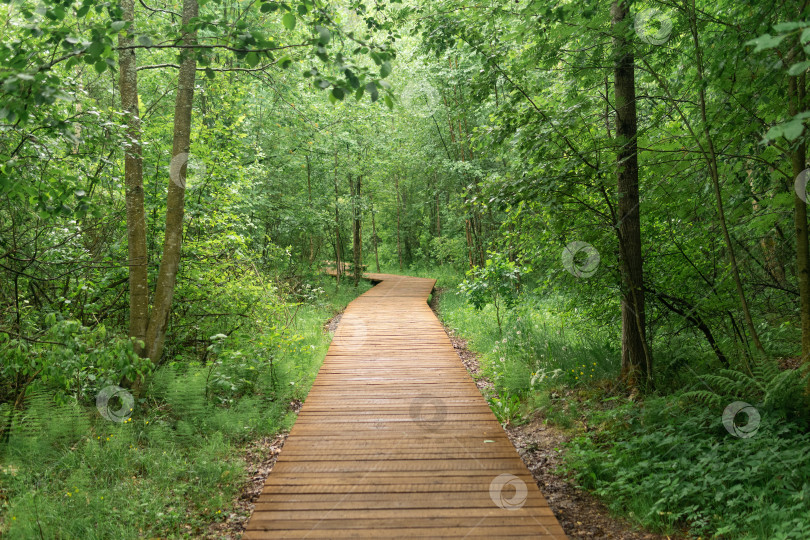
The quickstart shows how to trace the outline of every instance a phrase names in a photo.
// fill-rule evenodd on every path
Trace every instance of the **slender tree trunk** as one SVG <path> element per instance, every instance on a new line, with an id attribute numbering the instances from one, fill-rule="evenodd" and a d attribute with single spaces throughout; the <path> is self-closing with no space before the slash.
<path id="1" fill-rule="evenodd" d="M 370 197 L 370 206 L 372 221 L 372 236 L 373 234 L 372 242 L 374 247 L 375 255 L 375 259 L 376 269 L 377 273 L 380 273 L 380 269 L 378 251 L 378 238 L 376 229 L 376 225 L 375 214 L 373 205 L 373 201 Z"/>
<path id="2" fill-rule="evenodd" d="M 181 61 L 178 78 L 175 108 L 172 159 L 168 189 L 166 219 L 163 253 L 156 286 L 154 305 L 147 331 L 148 357 L 157 364 L 161 358 L 169 318 L 181 255 L 183 229 L 185 183 L 189 148 L 192 110 L 194 94 L 196 67 L 196 56 L 192 49 L 186 49 Z M 183 0 L 182 17 L 182 24 L 185 28 L 198 14 L 197 0 Z M 196 45 L 196 30 L 184 35 L 182 41 L 185 46 Z"/>
<path id="3" fill-rule="evenodd" d="M 767 355 L 761 342 L 750 311 L 744 291 L 735 252 L 726 221 L 719 176 L 719 169 L 715 149 L 707 115 L 706 106 L 705 78 L 702 57 L 702 53 L 697 26 L 695 2 L 692 0 L 689 16 L 690 28 L 695 48 L 696 64 L 698 76 L 698 88 L 699 106 L 707 148 L 707 156 L 710 174 L 715 196 L 719 221 L 725 242 L 732 274 L 747 326 L 755 346 L 762 355 Z"/>
<path id="4" fill-rule="evenodd" d="M 362 259 L 361 219 L 362 216 L 359 201 L 362 179 L 359 175 L 354 182 L 349 175 L 351 187 L 353 204 L 353 250 L 354 280 L 354 287 L 358 286 L 362 273 L 361 265 Z"/>
<path id="5" fill-rule="evenodd" d="M 144 201 L 143 170 L 135 49 L 121 49 L 119 56 L 120 86 L 122 108 L 127 119 L 127 139 L 125 145 L 125 162 L 126 210 L 129 282 L 129 337 L 135 339 L 134 347 L 136 354 L 144 355 L 149 315 L 148 262 Z M 130 28 L 119 35 L 119 46 L 123 48 L 134 45 L 134 0 L 122 0 L 121 4 L 123 20 L 131 23 Z"/>
<path id="6" fill-rule="evenodd" d="M 614 82 L 616 121 L 616 140 L 619 147 L 617 153 L 618 229 L 622 283 L 621 309 L 622 315 L 622 355 L 621 376 L 631 388 L 647 389 L 652 380 L 652 361 L 646 341 L 646 328 L 639 198 L 637 147 L 637 125 L 633 51 L 629 36 L 628 25 L 632 23 L 625 0 L 614 0 L 612 7 L 612 24 L 614 31 Z"/>
<path id="7" fill-rule="evenodd" d="M 336 150 L 335 155 L 334 181 L 335 199 L 335 239 L 336 271 L 336 284 L 339 285 L 341 276 L 343 272 L 342 263 L 342 244 L 340 234 L 339 198 L 339 190 L 337 178 L 338 155 Z"/>
<path id="8" fill-rule="evenodd" d="M 310 157 L 308 153 L 306 156 L 307 175 L 307 179 L 308 197 L 309 207 L 312 208 L 312 199 L 311 176 L 311 166 Z M 311 230 L 309 232 L 309 254 L 308 261 L 310 265 L 314 262 L 315 255 L 314 254 L 314 243 L 313 234 Z"/>
<path id="9" fill-rule="evenodd" d="M 439 196 L 439 192 L 437 188 L 435 199 L 436 199 L 436 233 L 437 237 L 441 237 L 441 222 L 440 211 Z"/>
<path id="10" fill-rule="evenodd" d="M 475 265 L 473 255 L 474 251 L 472 238 L 470 230 L 470 220 L 466 218 L 465 223 L 465 233 L 467 244 L 468 253 L 469 259 L 469 265 L 471 271 Z"/>
<path id="11" fill-rule="evenodd" d="M 810 249 L 808 239 L 807 204 L 794 189 L 794 223 L 796 231 L 797 276 L 800 299 L 800 315 L 802 334 L 802 357 L 804 361 L 810 363 Z M 789 99 L 790 115 L 793 116 L 805 110 L 805 74 L 795 77 L 789 77 Z M 805 170 L 806 156 L 806 146 L 802 139 L 791 153 L 791 159 L 793 178 L 797 178 Z"/>
<path id="12" fill-rule="evenodd" d="M 399 264 L 399 269 L 402 270 L 402 254 L 401 243 L 400 230 L 401 224 L 400 203 L 399 180 L 397 175 L 395 175 L 395 182 L 397 202 L 397 245 Z"/>

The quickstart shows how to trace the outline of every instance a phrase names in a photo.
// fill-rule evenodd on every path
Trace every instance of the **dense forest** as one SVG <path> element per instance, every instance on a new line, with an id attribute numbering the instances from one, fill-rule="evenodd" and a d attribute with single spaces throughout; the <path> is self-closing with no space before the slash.
<path id="1" fill-rule="evenodd" d="M 629 526 L 675 537 L 810 538 L 810 252 L 807 209 L 810 40 L 810 5 L 804 2 L 652 1 L 272 0 L 5 0 L 0 6 L 0 536 L 11 538 L 219 537 L 211 525 L 228 520 L 246 477 L 244 449 L 289 428 L 330 343 L 323 324 L 369 286 L 361 270 L 438 278 L 435 302 L 440 318 L 478 352 L 492 409 L 506 428 L 538 421 L 564 434 L 562 478 L 594 494 Z M 321 272 L 330 263 L 340 270 L 336 279 Z"/>

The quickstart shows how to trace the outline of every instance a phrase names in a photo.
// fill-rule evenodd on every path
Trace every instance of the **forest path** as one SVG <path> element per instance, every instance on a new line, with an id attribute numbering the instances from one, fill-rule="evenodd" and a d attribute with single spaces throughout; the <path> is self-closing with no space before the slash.
<path id="1" fill-rule="evenodd" d="M 566 538 L 531 475 L 459 359 L 442 326 L 426 302 L 436 280 L 384 274 L 363 275 L 380 283 L 350 303 L 343 315 L 324 362 L 247 525 L 245 539 L 293 538 L 504 537 Z"/>

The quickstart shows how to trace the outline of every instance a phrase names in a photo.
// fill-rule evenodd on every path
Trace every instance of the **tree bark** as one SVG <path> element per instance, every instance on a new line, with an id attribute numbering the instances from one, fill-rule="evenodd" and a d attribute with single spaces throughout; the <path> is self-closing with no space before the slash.
<path id="1" fill-rule="evenodd" d="M 142 151 L 137 82 L 137 69 L 135 49 L 126 49 L 134 44 L 134 0 L 121 0 L 122 20 L 130 23 L 130 28 L 120 34 L 118 39 L 120 48 L 119 61 L 121 102 L 127 123 L 124 164 L 125 170 L 125 190 L 127 235 L 128 247 L 129 299 L 129 337 L 135 339 L 134 348 L 137 355 L 144 355 L 149 315 L 148 262 L 144 200 Z"/>
<path id="2" fill-rule="evenodd" d="M 354 182 L 349 175 L 349 180 L 352 187 L 353 211 L 353 250 L 354 280 L 354 287 L 358 286 L 362 273 L 361 265 L 362 255 L 361 224 L 361 217 L 362 215 L 359 201 L 362 179 L 359 175 Z"/>
<path id="3" fill-rule="evenodd" d="M 338 155 L 336 150 L 335 152 L 335 162 L 333 180 L 334 178 L 335 202 L 335 245 L 336 267 L 336 284 L 340 285 L 340 278 L 343 272 L 342 244 L 340 234 L 339 198 L 339 190 L 337 178 Z"/>
<path id="4" fill-rule="evenodd" d="M 810 249 L 808 239 L 807 204 L 794 189 L 794 222 L 796 233 L 796 254 L 797 274 L 800 302 L 800 317 L 802 334 L 801 343 L 802 357 L 804 361 L 810 363 Z M 795 77 L 789 77 L 789 101 L 790 115 L 793 116 L 805 110 L 805 74 Z M 791 160 L 793 179 L 797 178 L 805 168 L 806 156 L 806 145 L 801 138 L 791 154 Z"/>
<path id="5" fill-rule="evenodd" d="M 311 169 L 310 156 L 308 153 L 306 156 L 307 179 L 308 199 L 310 208 L 312 208 L 312 199 L 311 176 Z M 308 236 L 309 236 L 309 251 L 308 262 L 310 266 L 314 261 L 315 256 L 314 253 L 314 243 L 313 234 L 310 229 Z"/>
<path id="6" fill-rule="evenodd" d="M 401 246 L 400 229 L 401 223 L 400 204 L 399 180 L 397 175 L 395 175 L 395 182 L 397 202 L 397 247 L 399 263 L 399 269 L 402 270 L 402 253 Z"/>
<path id="7" fill-rule="evenodd" d="M 174 119 L 172 160 L 174 166 L 170 166 L 170 180 L 168 184 L 167 207 L 163 253 L 156 286 L 154 305 L 147 331 L 148 356 L 154 363 L 158 363 L 162 355 L 164 343 L 180 261 L 183 235 L 184 200 L 188 155 L 190 147 L 190 133 L 196 69 L 196 55 L 193 49 L 187 49 L 183 55 L 179 70 Z M 185 29 L 198 14 L 197 0 L 183 0 L 182 17 L 182 24 Z M 196 29 L 185 33 L 182 39 L 183 44 L 188 47 L 196 44 Z"/>
<path id="8" fill-rule="evenodd" d="M 622 287 L 621 309 L 622 315 L 622 335 L 621 376 L 630 388 L 643 390 L 649 388 L 652 382 L 652 360 L 646 341 L 645 299 L 644 294 L 638 174 L 636 102 L 634 72 L 634 54 L 629 37 L 629 27 L 632 23 L 625 0 L 614 0 L 612 7 L 612 24 L 614 32 L 614 82 L 616 121 L 616 140 L 619 146 L 617 153 L 618 225 Z"/>
<path id="9" fill-rule="evenodd" d="M 380 273 L 380 269 L 378 251 L 378 238 L 376 229 L 376 225 L 375 214 L 373 205 L 373 201 L 370 197 L 372 224 L 372 241 L 375 253 L 375 261 L 376 269 L 377 273 Z"/>
<path id="10" fill-rule="evenodd" d="M 437 188 L 435 196 L 436 202 L 436 236 L 441 238 L 441 220 L 440 211 L 439 196 L 439 192 Z"/>

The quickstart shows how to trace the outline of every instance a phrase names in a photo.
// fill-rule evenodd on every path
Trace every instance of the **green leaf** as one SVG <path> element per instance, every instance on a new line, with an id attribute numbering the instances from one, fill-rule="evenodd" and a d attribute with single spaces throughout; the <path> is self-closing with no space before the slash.
<path id="1" fill-rule="evenodd" d="M 98 56 L 104 51 L 105 45 L 103 41 L 97 40 L 91 43 L 87 48 L 85 52 L 92 57 Z"/>
<path id="2" fill-rule="evenodd" d="M 277 8 L 276 4 L 267 2 L 268 3 L 262 3 L 260 7 L 260 12 L 265 13 L 273 11 L 275 11 Z"/>
<path id="3" fill-rule="evenodd" d="M 283 25 L 290 31 L 294 29 L 297 21 L 295 16 L 292 12 L 288 12 L 283 15 L 282 20 Z"/>
<path id="4" fill-rule="evenodd" d="M 205 72 L 206 76 L 210 79 L 214 79 L 215 77 L 215 72 L 209 67 L 205 69 Z"/>
<path id="5" fill-rule="evenodd" d="M 245 58 L 245 62 L 252 68 L 259 64 L 259 58 L 258 54 L 254 52 L 251 52 L 247 54 Z"/>
<path id="6" fill-rule="evenodd" d="M 320 26 L 316 26 L 315 28 L 319 35 L 319 42 L 324 45 L 328 44 L 331 39 L 331 32 L 327 28 Z"/>
<path id="7" fill-rule="evenodd" d="M 351 87 L 356 89 L 360 86 L 360 82 L 358 78 L 350 69 L 346 68 L 344 71 L 345 76 Z"/>
<path id="8" fill-rule="evenodd" d="M 94 68 L 95 70 L 98 74 L 102 74 L 107 68 L 107 64 L 104 60 L 99 60 L 94 64 Z"/>
<path id="9" fill-rule="evenodd" d="M 757 38 L 746 42 L 745 45 L 755 45 L 754 53 L 774 48 L 778 46 L 787 36 L 786 35 L 776 36 L 772 36 L 769 34 L 765 34 Z"/>
<path id="10" fill-rule="evenodd" d="M 152 45 L 152 41 L 149 35 L 139 35 L 138 40 L 139 44 L 142 45 L 146 47 L 150 47 Z"/>
<path id="11" fill-rule="evenodd" d="M 299 4 L 297 9 L 299 14 L 302 16 L 304 16 L 308 13 L 308 9 L 306 5 L 302 3 L 300 4 Z"/>
<path id="12" fill-rule="evenodd" d="M 379 94 L 378 89 L 375 83 L 371 82 L 366 85 L 365 89 L 370 95 L 372 103 L 377 101 Z"/>
<path id="13" fill-rule="evenodd" d="M 393 110 L 394 105 L 393 101 L 390 95 L 386 94 L 384 98 L 385 102 L 389 109 Z"/>
<path id="14" fill-rule="evenodd" d="M 334 89 L 333 87 L 331 94 L 337 99 L 342 101 L 343 100 L 345 95 L 344 90 L 339 87 L 335 87 Z"/>
<path id="15" fill-rule="evenodd" d="M 110 27 L 111 31 L 115 33 L 119 32 L 127 25 L 127 21 L 115 21 L 111 23 Z"/>
<path id="16" fill-rule="evenodd" d="M 804 129 L 803 122 L 799 120 L 794 119 L 784 124 L 784 137 L 790 141 L 797 139 L 802 133 Z"/>
<path id="17" fill-rule="evenodd" d="M 781 33 L 790 32 L 799 28 L 807 27 L 807 23 L 795 22 L 785 22 L 774 25 L 774 31 Z"/>
<path id="18" fill-rule="evenodd" d="M 386 78 L 392 71 L 391 65 L 388 61 L 384 61 L 381 66 L 380 73 L 381 78 Z"/>
<path id="19" fill-rule="evenodd" d="M 796 76 L 802 73 L 807 70 L 810 66 L 810 61 L 803 61 L 805 62 L 800 62 L 792 65 L 787 73 L 792 76 Z"/>

